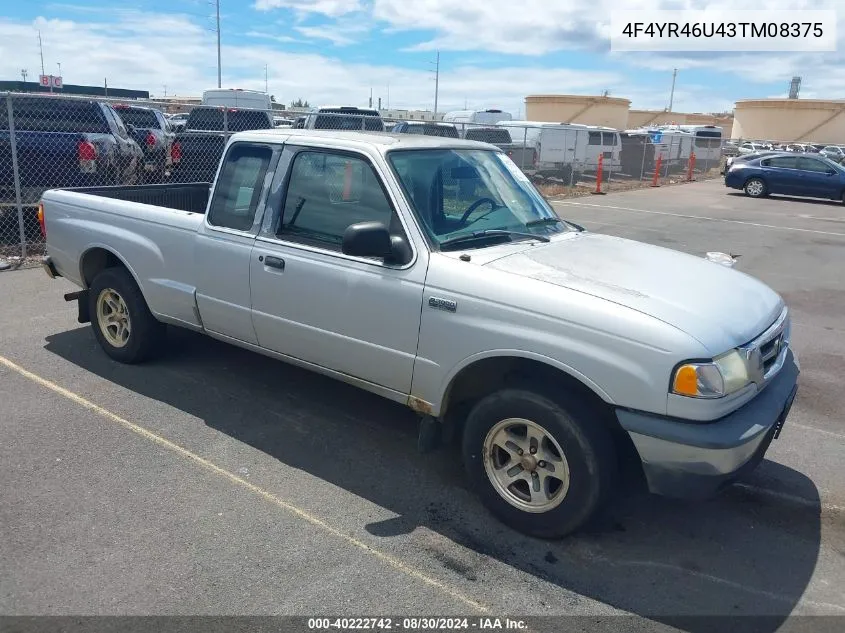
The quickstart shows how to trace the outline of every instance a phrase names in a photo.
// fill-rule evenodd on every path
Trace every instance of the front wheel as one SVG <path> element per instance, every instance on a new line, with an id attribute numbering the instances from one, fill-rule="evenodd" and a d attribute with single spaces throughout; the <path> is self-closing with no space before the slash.
<path id="1" fill-rule="evenodd" d="M 765 196 L 767 192 L 766 186 L 763 180 L 759 178 L 751 178 L 745 183 L 744 188 L 746 195 L 753 198 L 760 198 Z"/>
<path id="2" fill-rule="evenodd" d="M 594 516 L 611 490 L 616 472 L 616 459 L 611 438 L 598 415 L 591 414 L 589 408 L 575 401 L 565 407 L 543 394 L 521 389 L 508 389 L 486 396 L 474 406 L 467 419 L 463 439 L 463 455 L 468 478 L 487 508 L 505 524 L 528 535 L 544 538 L 561 538 L 578 529 Z"/>
<path id="3" fill-rule="evenodd" d="M 130 364 L 141 362 L 151 357 L 160 347 L 165 335 L 165 326 L 152 315 L 138 286 L 130 274 L 124 268 L 109 268 L 100 272 L 94 279 L 88 291 L 89 310 L 94 334 L 99 344 L 110 357 L 120 362 Z"/>

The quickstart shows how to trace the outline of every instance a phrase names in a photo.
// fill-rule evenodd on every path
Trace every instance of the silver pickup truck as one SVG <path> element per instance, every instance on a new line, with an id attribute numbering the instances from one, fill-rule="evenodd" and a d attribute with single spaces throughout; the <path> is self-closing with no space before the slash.
<path id="1" fill-rule="evenodd" d="M 486 506 L 505 523 L 534 536 L 557 538 L 574 531 L 598 511 L 627 470 L 619 467 L 632 455 L 651 492 L 680 497 L 706 497 L 756 466 L 782 427 L 795 397 L 799 369 L 790 347 L 790 315 L 781 298 L 766 285 L 742 273 L 695 256 L 587 231 L 560 218 L 503 151 L 490 145 L 456 139 L 360 132 L 269 130 L 234 134 L 229 142 L 213 183 L 47 191 L 40 212 L 47 241 L 46 271 L 82 288 L 65 296 L 78 302 L 79 322 L 91 322 L 94 335 L 108 356 L 123 363 L 141 362 L 162 349 L 166 326 L 182 327 L 343 380 L 412 408 L 421 415 L 421 445 L 430 446 L 439 427 L 460 441 L 467 474 Z"/>

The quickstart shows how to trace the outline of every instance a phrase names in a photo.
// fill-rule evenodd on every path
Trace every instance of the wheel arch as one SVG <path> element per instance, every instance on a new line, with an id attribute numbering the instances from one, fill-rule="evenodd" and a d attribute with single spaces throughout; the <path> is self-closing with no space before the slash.
<path id="1" fill-rule="evenodd" d="M 88 247 L 81 256 L 79 265 L 80 279 L 87 290 L 91 285 L 95 276 L 107 268 L 116 267 L 120 267 L 127 270 L 139 288 L 142 288 L 138 276 L 126 260 L 110 247 L 99 244 L 95 244 Z"/>
<path id="2" fill-rule="evenodd" d="M 536 377 L 542 382 L 554 382 L 561 381 L 569 387 L 587 394 L 593 399 L 607 406 L 613 405 L 613 400 L 607 392 L 583 374 L 561 362 L 535 353 L 512 350 L 493 350 L 473 355 L 465 359 L 452 370 L 446 380 L 439 403 L 439 412 L 442 417 L 456 406 L 469 400 L 476 400 L 517 377 Z"/>

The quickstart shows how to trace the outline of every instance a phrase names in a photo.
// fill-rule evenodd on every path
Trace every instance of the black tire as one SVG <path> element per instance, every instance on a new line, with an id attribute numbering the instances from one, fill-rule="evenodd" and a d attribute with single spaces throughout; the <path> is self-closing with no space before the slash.
<path id="1" fill-rule="evenodd" d="M 554 399 L 528 389 L 508 388 L 485 397 L 472 408 L 465 423 L 463 435 L 463 459 L 469 480 L 486 507 L 504 523 L 521 532 L 532 536 L 551 539 L 562 538 L 583 526 L 595 516 L 612 490 L 616 478 L 617 460 L 611 436 L 599 415 L 593 413 L 591 408 L 574 398 L 563 406 Z M 486 437 L 500 422 L 510 418 L 522 418 L 538 424 L 550 434 L 561 448 L 569 469 L 568 486 L 557 505 L 543 512 L 530 512 L 517 507 L 505 499 L 488 476 L 485 465 L 484 446 Z"/>
<path id="2" fill-rule="evenodd" d="M 743 188 L 746 195 L 753 198 L 762 198 L 768 195 L 766 184 L 762 179 L 755 177 L 746 180 Z"/>
<path id="3" fill-rule="evenodd" d="M 105 269 L 96 275 L 89 289 L 88 296 L 88 304 L 93 332 L 99 344 L 111 358 L 122 363 L 130 364 L 139 363 L 150 358 L 160 350 L 166 334 L 166 329 L 164 324 L 156 320 L 150 311 L 140 289 L 126 268 L 118 267 Z M 125 305 L 127 318 L 130 325 L 128 335 L 123 345 L 115 345 L 104 333 L 100 322 L 104 320 L 98 309 L 99 300 L 102 293 L 109 290 L 115 292 Z"/>

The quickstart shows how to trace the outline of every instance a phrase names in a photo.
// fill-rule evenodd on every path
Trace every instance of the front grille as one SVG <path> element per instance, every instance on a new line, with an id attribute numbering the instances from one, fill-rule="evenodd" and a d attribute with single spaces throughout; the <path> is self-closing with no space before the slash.
<path id="1" fill-rule="evenodd" d="M 784 337 L 782 331 L 774 338 L 760 347 L 760 352 L 763 365 L 764 376 L 777 360 L 780 350 L 781 352 Z"/>
<path id="2" fill-rule="evenodd" d="M 752 379 L 760 388 L 777 374 L 783 364 L 790 337 L 790 324 L 787 310 L 785 308 L 780 316 L 767 329 L 751 342 L 739 348 L 744 355 Z"/>

